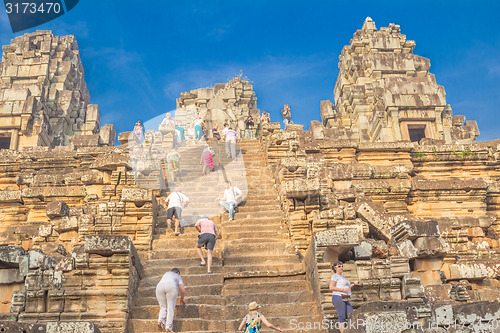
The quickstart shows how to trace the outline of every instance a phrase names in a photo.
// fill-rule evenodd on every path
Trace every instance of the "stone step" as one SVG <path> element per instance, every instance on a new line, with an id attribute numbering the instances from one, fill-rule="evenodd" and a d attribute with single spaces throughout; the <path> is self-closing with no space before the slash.
<path id="1" fill-rule="evenodd" d="M 279 235 L 275 234 L 275 236 L 270 236 L 263 238 L 258 236 L 262 236 L 262 233 L 258 232 L 260 233 L 247 236 L 254 236 L 252 237 L 244 237 L 247 235 L 243 233 L 243 238 L 228 239 L 227 237 L 223 239 L 222 245 L 225 250 L 226 247 L 230 249 L 233 247 L 231 246 L 242 244 L 242 245 L 251 244 L 260 244 L 265 243 L 278 244 L 283 243 L 288 244 L 292 244 L 289 239 L 286 235 Z M 238 233 L 236 234 L 242 235 L 242 233 Z M 232 236 L 231 234 L 226 236 Z"/>
<path id="2" fill-rule="evenodd" d="M 186 284 L 186 293 L 189 293 L 191 295 L 220 295 L 222 292 L 223 284 L 214 284 L 202 285 L 190 286 Z M 137 292 L 138 297 L 156 297 L 156 286 L 146 286 L 144 287 L 140 287 Z"/>
<path id="3" fill-rule="evenodd" d="M 275 243 L 277 242 L 255 243 L 234 243 L 224 244 L 224 248 L 225 264 L 229 264 L 233 258 L 233 256 L 240 256 L 248 254 L 253 256 L 258 255 L 261 259 L 269 261 L 275 259 L 275 255 L 282 257 L 287 258 L 287 254 L 294 255 L 289 258 L 294 258 L 294 260 L 298 260 L 298 258 L 295 254 L 295 245 L 290 242 L 283 242 Z"/>
<path id="4" fill-rule="evenodd" d="M 247 294 L 247 293 L 231 295 L 225 295 L 225 305 L 235 305 L 248 304 L 253 301 L 257 302 L 259 304 L 268 304 L 291 303 L 314 302 L 314 296 L 312 292 L 301 287 L 298 291 L 290 290 L 283 292 L 276 292 L 270 293 L 268 292 Z"/>
<path id="5" fill-rule="evenodd" d="M 186 304 L 202 304 L 221 305 L 225 305 L 225 297 L 218 295 L 200 295 L 202 296 L 194 295 L 190 295 L 186 294 L 185 299 Z M 137 298 L 134 304 L 137 307 L 149 305 L 159 305 L 155 295 L 150 297 L 143 297 Z"/>
<path id="6" fill-rule="evenodd" d="M 170 237 L 164 237 L 157 239 L 153 240 L 153 249 L 173 250 L 191 249 L 195 248 L 198 237 L 198 233 L 196 234 L 182 234 L 178 236 Z M 220 241 L 217 241 L 215 246 L 218 247 Z M 190 255 L 186 255 L 186 257 L 190 257 Z M 186 237 L 180 238 L 182 236 Z"/>
<path id="7" fill-rule="evenodd" d="M 152 268 L 159 267 L 165 269 L 165 272 L 173 268 L 177 268 L 181 271 L 181 275 L 183 274 L 183 270 L 187 268 L 192 268 L 196 267 L 197 268 L 200 261 L 200 257 L 180 258 L 167 259 L 161 258 L 154 258 L 154 256 L 151 256 L 144 266 L 145 270 Z M 213 261 L 214 266 L 222 266 L 222 260 L 216 257 Z"/>
<path id="8" fill-rule="evenodd" d="M 204 331 L 203 332 L 209 331 L 222 332 L 226 332 L 226 321 L 220 320 L 210 320 L 195 318 L 183 319 L 175 318 L 173 328 L 174 332 Z M 158 332 L 157 323 L 157 318 L 153 319 L 131 319 L 131 331 L 135 333 L 150 332 Z"/>
<path id="9" fill-rule="evenodd" d="M 286 230 L 285 226 L 280 223 L 273 221 L 265 223 L 260 222 L 253 225 L 249 224 L 237 224 L 238 220 L 229 221 L 229 224 L 222 228 L 222 235 L 234 233 L 256 233 L 258 234 L 260 230 L 266 231 L 285 232 Z"/>
<path id="10" fill-rule="evenodd" d="M 219 305 L 191 304 L 187 303 L 183 305 L 176 306 L 176 319 L 195 318 L 205 319 L 224 318 L 243 318 L 248 312 L 248 307 L 247 303 L 235 305 Z M 297 316 L 306 315 L 317 307 L 316 302 L 310 302 L 292 303 L 283 303 L 271 304 L 259 303 L 265 311 L 267 316 L 277 317 L 284 314 L 288 316 Z M 153 318 L 158 315 L 159 309 L 158 303 L 155 304 L 136 307 L 132 318 L 144 319 Z"/>
<path id="11" fill-rule="evenodd" d="M 264 291 L 261 292 L 258 288 L 249 293 L 235 294 L 227 294 L 231 288 L 234 290 L 234 287 L 228 287 L 233 285 L 241 286 L 250 283 L 250 282 L 235 284 L 226 284 L 223 290 L 224 296 L 204 295 L 193 295 L 188 293 L 186 296 L 186 304 L 209 304 L 218 305 L 231 304 L 235 305 L 242 304 L 246 304 L 255 301 L 261 304 L 282 303 L 309 301 L 314 299 L 312 292 L 303 287 L 296 290 L 275 291 L 271 293 Z M 304 278 L 295 280 L 292 278 L 304 276 L 302 274 L 297 276 L 293 276 L 261 278 L 253 278 L 257 280 L 268 280 L 265 282 L 253 282 L 253 286 L 263 285 L 267 283 L 273 283 L 272 288 L 277 284 L 290 284 L 294 286 L 305 286 L 306 282 Z M 135 304 L 139 306 L 144 305 L 152 305 L 157 304 L 156 296 L 147 297 L 142 295 L 137 299 Z M 232 280 L 248 280 L 252 278 L 247 279 L 226 279 L 226 282 Z M 152 285 L 157 285 L 153 283 Z M 188 288 L 189 286 L 186 282 Z"/>
<path id="12" fill-rule="evenodd" d="M 301 316 L 289 316 L 286 314 L 282 314 L 276 317 L 270 316 L 267 313 L 265 307 L 259 310 L 266 318 L 270 323 L 286 331 L 301 333 L 306 332 L 310 333 L 323 332 L 327 331 L 315 330 L 311 330 L 307 328 L 306 324 L 312 325 L 316 322 L 321 323 L 321 317 L 312 315 L 310 313 L 314 313 L 318 311 L 316 310 L 312 311 L 308 314 L 307 313 Z M 232 320 L 228 320 L 228 324 L 226 327 L 226 332 L 236 332 L 241 322 L 242 318 L 235 318 Z M 304 327 L 304 330 L 296 329 L 299 327 Z M 274 330 L 267 329 L 269 332 Z M 263 328 L 265 327 L 263 324 Z"/>
<path id="13" fill-rule="evenodd" d="M 244 200 L 240 205 L 239 203 L 238 208 L 241 212 L 245 211 L 249 211 L 254 212 L 257 208 L 258 210 L 275 211 L 282 211 L 278 202 L 271 200 L 262 200 L 258 202 L 255 200 Z M 183 213 L 189 209 L 206 209 L 210 211 L 216 209 L 221 210 L 222 208 L 219 204 L 221 200 L 215 200 L 211 201 L 205 195 L 205 200 L 202 201 L 190 202 L 188 207 L 183 209 Z M 158 213 L 158 217 L 167 217 L 167 208 L 160 208 L 160 210 Z M 210 213 L 206 212 L 207 216 Z"/>
<path id="14" fill-rule="evenodd" d="M 265 216 L 251 216 L 248 214 L 235 213 L 234 218 L 234 220 L 229 222 L 227 227 L 229 227 L 233 224 L 238 226 L 239 221 L 247 220 L 254 221 L 253 225 L 255 226 L 264 225 L 268 225 L 274 223 L 279 223 L 282 221 L 283 217 L 281 214 L 277 215 Z M 226 227 L 223 223 L 223 227 L 225 228 Z"/>
<path id="15" fill-rule="evenodd" d="M 253 265 L 232 265 L 224 266 L 223 272 L 225 278 L 236 278 L 259 277 L 273 277 L 281 275 L 286 275 L 303 274 L 304 270 L 302 264 L 273 264 L 269 264 Z"/>
<path id="16" fill-rule="evenodd" d="M 173 328 L 174 332 L 189 332 L 193 333 L 200 332 L 236 332 L 241 322 L 242 318 L 235 318 L 232 320 L 208 320 L 196 318 L 174 318 L 174 323 Z M 328 331 L 320 329 L 321 318 L 318 316 L 305 315 L 301 316 L 286 316 L 273 317 L 266 315 L 265 310 L 260 311 L 271 324 L 281 328 L 284 332 L 309 333 L 324 333 Z M 158 332 L 158 331 L 156 319 L 131 319 L 130 332 L 133 333 Z M 320 328 L 309 329 L 316 324 Z M 266 331 L 265 325 L 262 331 Z M 297 329 L 302 326 L 305 329 Z M 269 328 L 267 331 L 271 331 Z"/>
<path id="17" fill-rule="evenodd" d="M 182 274 L 182 278 L 186 288 L 188 287 L 200 285 L 218 284 L 222 284 L 224 279 L 223 278 L 223 274 L 220 273 L 206 274 L 206 272 L 202 274 Z M 148 288 L 157 285 L 163 275 L 164 274 L 160 274 L 156 275 L 151 274 L 141 280 L 140 282 L 139 291 L 142 288 Z"/>
<path id="18" fill-rule="evenodd" d="M 174 248 L 172 249 L 158 250 L 164 248 L 161 246 L 153 246 L 154 251 L 154 255 L 152 254 L 153 257 L 159 259 L 163 259 L 186 258 L 197 258 L 200 260 L 195 248 L 194 242 L 192 248 L 186 248 L 178 249 Z M 217 246 L 217 244 L 213 251 L 213 258 L 222 258 L 223 250 Z M 206 258 L 206 252 L 203 248 L 203 253 Z"/>
<path id="19" fill-rule="evenodd" d="M 277 230 L 268 230 L 264 229 L 257 232 L 229 232 L 225 233 L 223 232 L 222 236 L 224 242 L 240 240 L 244 240 L 248 242 L 252 242 L 255 238 L 264 240 L 265 239 L 269 240 L 284 239 L 289 240 L 288 235 L 288 231 L 284 230 L 278 228 Z"/>
<path id="20" fill-rule="evenodd" d="M 152 265 L 148 265 L 144 270 L 145 275 L 149 277 L 161 277 L 167 271 L 177 266 L 181 272 L 181 276 L 188 274 L 207 274 L 207 266 L 198 266 L 200 259 L 198 258 L 197 260 L 193 261 L 194 265 L 188 267 L 184 267 L 172 265 L 166 265 L 168 266 L 161 265 L 157 265 L 153 263 Z M 214 258 L 212 267 L 211 268 L 213 274 L 223 273 L 223 268 L 220 264 L 215 262 L 221 260 L 218 258 Z M 158 260 L 162 260 L 167 261 L 162 259 L 155 259 Z"/>
<path id="21" fill-rule="evenodd" d="M 260 283 L 252 283 L 230 284 L 226 284 L 223 289 L 224 297 L 230 297 L 233 295 L 238 296 L 245 295 L 246 298 L 248 294 L 249 295 L 257 295 L 265 293 L 271 293 L 269 294 L 280 293 L 287 293 L 294 292 L 300 290 L 307 290 L 306 286 L 306 282 L 302 280 L 294 280 L 292 279 L 288 281 L 283 281 Z"/>

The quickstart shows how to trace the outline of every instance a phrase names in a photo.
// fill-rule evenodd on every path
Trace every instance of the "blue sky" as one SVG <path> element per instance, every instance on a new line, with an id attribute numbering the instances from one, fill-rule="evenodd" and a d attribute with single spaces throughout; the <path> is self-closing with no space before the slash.
<path id="1" fill-rule="evenodd" d="M 73 10 L 59 18 L 34 29 L 12 34 L 5 12 L 0 14 L 0 41 L 2 45 L 9 44 L 12 38 L 38 29 L 51 30 L 57 35 L 73 34 L 77 37 L 92 103 L 100 106 L 102 125 L 113 122 L 118 132 L 131 130 L 137 119 L 145 121 L 175 108 L 175 100 L 182 92 L 227 81 L 240 71 L 253 82 L 260 110 L 270 110 L 272 121 L 282 120 L 279 111 L 284 103 L 291 104 L 294 122 L 308 126 L 310 121 L 320 119 L 319 106 L 321 100 L 333 99 L 333 90 L 338 72 L 338 57 L 343 46 L 348 44 L 354 32 L 361 27 L 366 17 L 370 16 L 379 28 L 392 23 L 399 24 L 407 39 L 416 40 L 415 54 L 429 58 L 438 83 L 444 86 L 454 114 L 463 114 L 470 120 L 477 120 L 481 134 L 479 140 L 499 139 L 500 113 L 500 1 L 338 1 L 248 0 L 205 1 L 105 1 L 81 0 Z"/>

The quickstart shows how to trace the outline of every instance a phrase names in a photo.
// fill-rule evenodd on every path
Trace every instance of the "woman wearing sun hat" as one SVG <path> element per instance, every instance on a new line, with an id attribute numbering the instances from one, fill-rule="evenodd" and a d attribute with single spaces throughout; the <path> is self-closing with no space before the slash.
<path id="1" fill-rule="evenodd" d="M 339 329 L 341 333 L 344 331 L 344 325 L 347 321 L 346 316 L 354 310 L 349 302 L 351 293 L 351 284 L 343 275 L 343 261 L 337 261 L 332 267 L 334 274 L 332 275 L 329 288 L 332 293 L 332 302 L 335 307 L 338 317 Z M 353 284 L 358 285 L 358 281 L 354 281 Z"/>
<path id="2" fill-rule="evenodd" d="M 264 316 L 260 314 L 257 310 L 260 306 L 255 302 L 251 302 L 248 308 L 249 312 L 243 319 L 240 325 L 238 330 L 244 330 L 244 333 L 259 333 L 261 328 L 262 323 L 268 327 L 280 332 L 283 330 L 278 327 L 276 327 L 270 323 L 268 321 Z"/>

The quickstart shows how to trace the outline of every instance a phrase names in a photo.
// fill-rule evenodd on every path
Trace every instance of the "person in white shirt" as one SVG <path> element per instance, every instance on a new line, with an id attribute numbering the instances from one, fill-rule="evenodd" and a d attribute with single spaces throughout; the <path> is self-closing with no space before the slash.
<path id="1" fill-rule="evenodd" d="M 234 220 L 234 210 L 239 203 L 241 202 L 243 194 L 239 188 L 235 186 L 231 186 L 231 182 L 227 181 L 225 184 L 226 188 L 224 192 L 224 196 L 219 204 L 224 207 L 224 208 L 229 214 L 229 221 Z"/>
<path id="2" fill-rule="evenodd" d="M 172 332 L 173 322 L 178 291 L 180 291 L 180 304 L 184 305 L 185 290 L 182 278 L 181 278 L 179 269 L 173 268 L 170 272 L 166 272 L 156 287 L 156 297 L 160 307 L 158 322 L 158 328 L 167 330 L 165 332 Z"/>
<path id="3" fill-rule="evenodd" d="M 187 206 L 190 200 L 182 192 L 181 188 L 176 188 L 175 192 L 173 192 L 165 199 L 165 204 L 168 205 L 167 212 L 167 224 L 171 226 L 172 219 L 175 223 L 175 235 L 178 236 L 179 234 L 179 229 L 181 217 L 182 208 Z"/>
<path id="4" fill-rule="evenodd" d="M 236 143 L 238 138 L 237 133 L 238 132 L 234 131 L 230 126 L 227 131 L 225 133 L 225 143 L 226 153 L 229 159 L 230 158 L 231 158 L 235 160 L 237 159 L 236 152 Z"/>
<path id="5" fill-rule="evenodd" d="M 349 302 L 351 293 L 351 284 L 343 275 L 343 261 L 337 261 L 332 267 L 335 274 L 332 275 L 329 287 L 330 291 L 332 291 L 332 302 L 336 310 L 338 318 L 338 322 L 340 325 L 339 329 L 341 333 L 343 333 L 345 324 L 347 321 L 347 315 L 353 312 L 353 308 Z M 359 285 L 358 281 L 354 281 L 353 285 Z"/>

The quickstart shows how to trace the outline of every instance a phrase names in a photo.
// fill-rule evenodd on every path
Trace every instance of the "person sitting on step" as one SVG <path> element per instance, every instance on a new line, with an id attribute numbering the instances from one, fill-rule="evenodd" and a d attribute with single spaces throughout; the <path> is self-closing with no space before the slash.
<path id="1" fill-rule="evenodd" d="M 231 181 L 226 181 L 225 185 L 226 189 L 224 191 L 224 196 L 219 204 L 224 207 L 224 208 L 229 214 L 229 221 L 234 220 L 234 211 L 237 206 L 241 201 L 243 196 L 243 192 L 239 188 L 235 186 L 231 186 Z"/>

